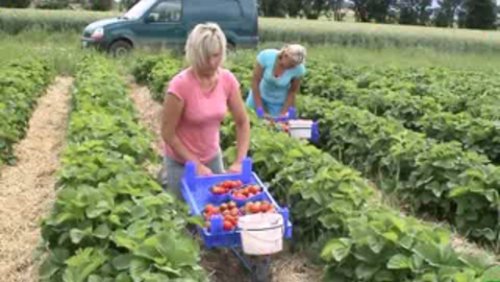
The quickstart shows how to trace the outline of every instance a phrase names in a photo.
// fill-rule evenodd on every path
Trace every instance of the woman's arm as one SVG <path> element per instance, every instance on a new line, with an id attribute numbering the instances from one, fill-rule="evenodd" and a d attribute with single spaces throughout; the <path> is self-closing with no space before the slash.
<path id="1" fill-rule="evenodd" d="M 238 87 L 237 93 L 233 93 L 230 97 L 228 103 L 229 109 L 235 121 L 237 134 L 237 154 L 236 159 L 229 169 L 230 172 L 241 172 L 241 164 L 244 159 L 247 155 L 249 149 L 250 143 L 250 124 L 240 92 Z"/>
<path id="2" fill-rule="evenodd" d="M 201 163 L 197 157 L 190 152 L 182 143 L 177 136 L 175 132 L 183 110 L 184 106 L 184 102 L 176 96 L 172 95 L 166 95 L 164 102 L 163 110 L 162 114 L 161 133 L 162 138 L 164 142 L 170 146 L 185 162 L 192 161 L 196 163 L 197 167 L 198 174 L 204 175 L 211 174 L 211 171 Z"/>
<path id="3" fill-rule="evenodd" d="M 288 93 L 287 98 L 281 110 L 281 115 L 285 115 L 287 114 L 290 107 L 295 106 L 295 102 L 296 94 L 300 88 L 301 80 L 300 78 L 296 78 L 292 80 L 290 89 L 289 89 Z"/>
<path id="4" fill-rule="evenodd" d="M 253 98 L 255 103 L 256 109 L 261 108 L 265 111 L 263 112 L 266 113 L 266 109 L 264 108 L 260 91 L 260 89 L 259 85 L 263 75 L 263 67 L 257 62 L 254 67 L 253 75 L 252 80 L 252 88 Z"/>

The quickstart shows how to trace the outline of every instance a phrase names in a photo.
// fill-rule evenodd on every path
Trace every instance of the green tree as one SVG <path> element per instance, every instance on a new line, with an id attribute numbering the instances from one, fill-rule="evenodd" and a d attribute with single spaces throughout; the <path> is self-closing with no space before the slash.
<path id="1" fill-rule="evenodd" d="M 398 5 L 400 11 L 399 22 L 400 24 L 417 25 L 425 25 L 429 22 L 431 14 L 431 8 L 432 0 L 399 0 Z"/>
<path id="2" fill-rule="evenodd" d="M 301 13 L 303 4 L 303 0 L 287 0 L 287 10 L 288 16 L 293 17 L 299 17 Z"/>
<path id="3" fill-rule="evenodd" d="M 458 13 L 458 8 L 463 4 L 463 0 L 438 0 L 439 7 L 436 12 L 436 15 L 434 21 L 435 25 L 439 27 L 453 27 L 455 15 L 459 14 Z"/>
<path id="4" fill-rule="evenodd" d="M 329 9 L 329 0 L 306 0 L 302 2 L 303 4 L 303 10 L 304 14 L 307 19 L 318 19 L 322 12 L 324 12 L 328 7 Z"/>
<path id="5" fill-rule="evenodd" d="M 31 4 L 31 0 L 0 0 L 0 7 L 15 8 L 27 8 Z"/>
<path id="6" fill-rule="evenodd" d="M 259 11 L 261 15 L 269 17 L 285 17 L 287 13 L 287 2 L 282 0 L 259 0 Z"/>
<path id="7" fill-rule="evenodd" d="M 380 23 L 384 23 L 387 21 L 389 14 L 389 8 L 397 2 L 394 0 L 353 0 L 354 4 L 354 8 L 356 20 L 362 22 L 367 22 L 374 21 Z"/>
<path id="8" fill-rule="evenodd" d="M 64 9 L 68 7 L 69 5 L 69 0 L 41 0 L 36 3 L 36 8 L 43 9 Z"/>
<path id="9" fill-rule="evenodd" d="M 465 16 L 465 28 L 482 29 L 496 29 L 495 24 L 497 17 L 496 5 L 495 0 L 465 0 L 464 4 Z"/>
<path id="10" fill-rule="evenodd" d="M 85 6 L 88 9 L 96 11 L 108 11 L 112 9 L 113 5 L 113 0 L 88 0 Z"/>

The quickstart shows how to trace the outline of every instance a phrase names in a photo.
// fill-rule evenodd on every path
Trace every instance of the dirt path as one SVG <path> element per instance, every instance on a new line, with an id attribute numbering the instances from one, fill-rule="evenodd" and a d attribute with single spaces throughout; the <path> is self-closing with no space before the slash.
<path id="1" fill-rule="evenodd" d="M 6 166 L 0 169 L 0 271 L 1 281 L 17 281 L 21 282 L 36 281 L 38 266 L 33 263 L 32 256 L 40 238 L 39 227 L 40 220 L 48 211 L 52 203 L 54 196 L 55 173 L 59 164 L 59 155 L 64 145 L 68 116 L 70 108 L 70 89 L 73 79 L 64 77 L 58 77 L 45 94 L 39 99 L 37 107 L 32 115 L 26 137 L 16 146 L 15 151 L 18 161 L 15 166 Z"/>
<path id="2" fill-rule="evenodd" d="M 133 78 L 129 78 L 130 82 L 131 96 L 133 100 L 140 115 L 140 118 L 144 126 L 145 126 L 154 134 L 155 138 L 152 145 L 156 150 L 158 154 L 161 154 L 161 150 L 160 125 L 160 121 L 162 108 L 160 104 L 152 99 L 151 98 L 149 89 L 145 86 L 138 85 L 132 82 Z"/>
<path id="3" fill-rule="evenodd" d="M 273 273 L 273 281 L 278 282 L 312 282 L 321 280 L 321 269 L 312 267 L 304 256 L 298 255 L 293 255 L 285 251 L 275 258 L 273 260 L 271 268 Z M 223 251 L 212 251 L 202 250 L 202 265 L 210 275 L 212 281 L 217 282 L 231 282 L 235 281 L 244 282 L 249 281 L 249 277 L 239 263 L 239 262 L 232 253 Z M 152 144 L 160 154 L 161 151 L 160 126 L 161 105 L 153 100 L 151 98 L 149 91 L 147 87 L 134 84 L 131 77 L 130 87 L 132 91 L 131 96 L 135 103 L 141 119 L 144 125 L 148 127 L 151 131 L 155 133 L 156 139 Z M 156 167 L 157 171 L 160 168 Z"/>

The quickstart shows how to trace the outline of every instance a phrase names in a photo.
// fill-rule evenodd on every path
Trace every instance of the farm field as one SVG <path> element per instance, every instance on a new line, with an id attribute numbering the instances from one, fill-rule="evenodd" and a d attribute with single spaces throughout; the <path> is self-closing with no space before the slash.
<path id="1" fill-rule="evenodd" d="M 280 47 L 283 41 L 305 41 L 308 47 L 307 72 L 297 103 L 298 115 L 319 121 L 320 141 L 313 143 L 294 139 L 265 125 L 251 112 L 252 131 L 251 152 L 255 171 L 270 187 L 271 193 L 280 203 L 289 207 L 294 226 L 293 240 L 272 262 L 273 281 L 471 281 L 475 282 L 500 281 L 500 167 L 499 63 L 497 32 L 458 31 L 373 25 L 305 22 L 295 20 L 261 19 L 261 34 L 264 41 L 258 48 Z M 17 11 L 7 15 L 0 9 L 0 116 L 0 275 L 3 281 L 236 281 L 248 281 L 248 275 L 233 257 L 222 251 L 207 251 L 199 239 L 190 235 L 187 227 L 200 221 L 189 216 L 186 205 L 163 192 L 156 178 L 161 162 L 159 122 L 165 84 L 183 67 L 183 59 L 166 51 L 152 53 L 142 50 L 118 59 L 79 48 L 79 29 L 87 22 L 110 14 L 81 12 Z M 226 65 L 240 80 L 242 95 L 247 95 L 257 50 L 239 50 L 229 55 Z M 226 160 L 230 161 L 235 152 L 234 124 L 228 120 L 222 125 L 221 140 Z M 33 22 L 48 24 L 44 27 L 24 28 Z"/>
<path id="2" fill-rule="evenodd" d="M 490 52 L 494 53 L 500 50 L 499 31 L 484 31 L 457 29 L 451 29 L 380 24 L 337 22 L 322 20 L 284 19 L 274 18 L 259 18 L 259 27 L 261 39 L 265 41 L 297 41 L 310 44 L 333 44 L 350 47 L 358 46 L 378 49 L 392 47 L 396 48 L 419 47 L 424 47 L 447 52 L 465 52 L 469 51 L 479 53 Z M 0 9 L 0 30 L 9 34 L 16 34 L 26 29 L 35 27 L 51 31 L 68 31 L 81 32 L 86 25 L 98 19 L 120 16 L 118 12 L 63 11 L 59 10 L 13 9 Z"/>

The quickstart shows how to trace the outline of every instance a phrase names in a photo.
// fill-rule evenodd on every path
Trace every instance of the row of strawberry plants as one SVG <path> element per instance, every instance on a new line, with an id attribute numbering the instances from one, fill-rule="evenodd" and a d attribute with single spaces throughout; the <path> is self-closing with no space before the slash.
<path id="1" fill-rule="evenodd" d="M 408 93 L 415 96 L 433 98 L 444 110 L 455 113 L 462 112 L 468 112 L 477 117 L 483 117 L 489 119 L 498 119 L 498 113 L 489 111 L 491 102 L 498 104 L 497 100 L 500 95 L 498 89 L 500 85 L 497 80 L 498 73 L 481 71 L 473 71 L 455 70 L 443 68 L 412 68 L 390 67 L 355 67 L 336 64 L 324 63 L 328 60 L 321 61 L 317 59 L 308 63 L 308 67 L 312 70 L 311 74 L 325 80 L 351 81 L 360 88 L 373 90 L 386 89 L 393 91 Z"/>
<path id="2" fill-rule="evenodd" d="M 307 77 L 303 90 L 303 94 L 322 97 L 332 100 L 340 100 L 346 104 L 369 110 L 376 115 L 393 117 L 402 122 L 407 128 L 425 133 L 429 137 L 442 141 L 451 141 L 455 140 L 461 142 L 464 148 L 472 150 L 485 155 L 494 163 L 500 163 L 500 153 L 499 149 L 500 143 L 500 128 L 495 121 L 474 117 L 466 112 L 454 113 L 445 111 L 445 107 L 441 105 L 432 97 L 428 96 L 414 95 L 410 93 L 411 89 L 402 89 L 386 83 L 359 75 L 355 77 L 344 68 L 333 65 L 329 68 L 315 68 L 315 72 Z M 447 98 L 447 102 L 454 99 Z"/>
<path id="3" fill-rule="evenodd" d="M 165 87 L 168 82 L 182 67 L 182 62 L 176 58 L 170 55 L 153 55 L 149 56 L 141 57 L 136 60 L 132 69 L 132 73 L 138 83 L 147 84 L 151 91 L 152 97 L 155 101 L 162 102 L 164 97 L 164 93 Z"/>
<path id="4" fill-rule="evenodd" d="M 394 87 L 400 85 L 405 84 L 418 91 L 411 92 L 416 95 L 433 97 L 442 106 L 444 110 L 452 113 L 467 112 L 473 116 L 491 120 L 498 120 L 500 116 L 495 108 L 499 107 L 498 97 L 500 97 L 498 77 L 498 73 L 482 71 L 473 71 L 455 70 L 436 68 L 427 68 L 423 69 L 412 69 L 403 72 L 399 69 L 394 69 L 387 73 L 383 74 L 387 83 L 387 87 Z"/>
<path id="5" fill-rule="evenodd" d="M 46 256 L 40 268 L 40 280 L 45 281 L 174 281 L 178 279 L 185 281 L 205 281 L 205 274 L 199 264 L 199 245 L 183 232 L 189 220 L 186 207 L 161 189 L 160 185 L 145 171 L 144 164 L 154 160 L 154 154 L 150 146 L 151 137 L 144 128 L 139 125 L 124 80 L 114 66 L 102 57 L 88 56 L 79 65 L 73 93 L 73 109 L 70 120 L 67 146 L 62 157 L 62 166 L 58 175 L 58 191 L 52 211 L 42 222 L 42 234 Z"/>
<path id="6" fill-rule="evenodd" d="M 352 165 L 362 171 L 366 176 L 377 181 L 380 187 L 389 192 L 394 191 L 417 212 L 423 212 L 439 219 L 448 221 L 464 234 L 491 242 L 500 242 L 500 224 L 499 220 L 500 200 L 500 168 L 489 164 L 487 158 L 474 152 L 463 150 L 458 142 L 440 143 L 421 134 L 406 129 L 397 121 L 376 116 L 365 110 L 344 105 L 340 102 L 329 102 L 322 98 L 304 97 L 299 100 L 299 112 L 302 116 L 319 120 L 321 136 L 320 147 L 338 158 L 344 163 Z"/>
<path id="7" fill-rule="evenodd" d="M 499 274 L 499 266 L 495 267 L 494 257 L 481 251 L 475 254 L 459 251 L 452 246 L 450 233 L 445 229 L 402 214 L 383 205 L 376 196 L 376 192 L 358 172 L 340 163 L 330 155 L 300 141 L 290 138 L 286 134 L 272 132 L 262 127 L 254 119 L 252 129 L 251 152 L 257 174 L 271 183 L 272 192 L 278 200 L 287 204 L 291 209 L 294 226 L 294 239 L 311 252 L 319 254 L 325 264 L 324 281 L 487 281 Z M 229 122 L 223 129 L 223 142 L 225 146 L 234 144 L 234 130 Z M 231 147 L 226 152 L 227 157 L 233 155 L 235 148 Z"/>
<path id="8" fill-rule="evenodd" d="M 308 71 L 303 83 L 303 90 L 314 88 L 314 84 L 321 85 L 330 84 L 329 91 L 345 91 L 345 88 L 354 88 L 358 90 L 390 92 L 405 95 L 405 100 L 414 101 L 400 105 L 408 108 L 399 110 L 401 115 L 411 117 L 416 114 L 422 113 L 422 108 L 412 109 L 410 103 L 417 103 L 415 107 L 420 104 L 427 105 L 430 101 L 431 107 L 441 109 L 447 112 L 456 113 L 465 112 L 474 117 L 490 120 L 498 120 L 500 116 L 497 112 L 499 92 L 498 74 L 492 72 L 456 70 L 441 68 L 412 68 L 367 66 L 363 67 L 356 67 L 330 63 L 327 58 L 323 58 L 319 55 L 315 55 L 306 62 Z M 255 52 L 241 52 L 230 57 L 228 67 L 233 70 L 246 88 L 241 92 L 246 93 L 250 88 L 252 69 L 255 62 Z M 321 91 L 310 91 L 315 95 L 319 95 Z M 414 100 L 409 95 L 419 99 Z"/>
<path id="9" fill-rule="evenodd" d="M 499 138 L 500 129 L 491 113 L 486 112 L 485 118 L 481 118 L 482 106 L 496 105 L 487 99 L 497 96 L 491 87 L 483 83 L 466 88 L 465 85 L 470 85 L 468 77 L 485 79 L 489 83 L 494 76 L 478 72 L 455 71 L 433 68 L 404 70 L 400 68 L 356 68 L 321 62 L 316 58 L 308 63 L 308 74 L 303 82 L 302 92 L 307 95 L 324 97 L 333 100 L 341 100 L 347 104 L 366 109 L 379 116 L 391 116 L 401 121 L 407 128 L 425 133 L 429 137 L 448 142 L 455 140 L 461 142 L 464 149 L 472 150 L 485 155 L 495 164 L 500 163 Z M 250 87 L 253 57 L 244 53 L 231 60 L 229 66 L 246 88 L 241 92 L 245 95 Z M 479 102 L 485 100 L 483 104 Z"/>
<path id="10" fill-rule="evenodd" d="M 0 165 L 4 163 L 12 164 L 16 161 L 13 152 L 13 145 L 23 138 L 26 132 L 31 114 L 36 104 L 38 99 L 53 77 L 53 72 L 46 61 L 40 58 L 27 58 L 1 66 L 0 69 Z"/>

